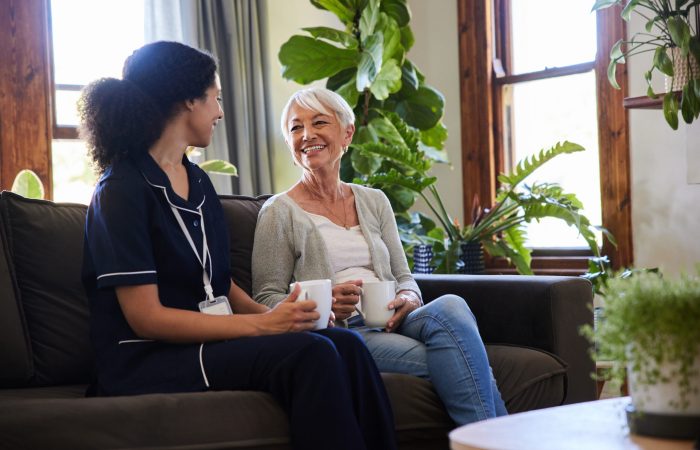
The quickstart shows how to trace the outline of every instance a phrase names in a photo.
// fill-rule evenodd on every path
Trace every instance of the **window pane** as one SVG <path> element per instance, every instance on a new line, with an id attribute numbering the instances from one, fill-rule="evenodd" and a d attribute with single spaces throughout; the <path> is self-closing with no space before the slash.
<path id="1" fill-rule="evenodd" d="M 80 95 L 80 91 L 69 91 L 57 90 L 55 94 L 56 114 L 56 125 L 78 126 L 78 121 L 77 102 Z"/>
<path id="2" fill-rule="evenodd" d="M 562 185 L 565 191 L 575 193 L 585 206 L 583 213 L 594 225 L 601 225 L 601 217 L 595 76 L 593 72 L 582 74 L 516 84 L 512 86 L 513 98 L 513 145 L 516 161 L 565 140 L 581 144 L 587 151 L 560 156 L 546 163 L 526 180 L 526 185 L 536 181 L 556 182 Z M 528 229 L 528 247 L 567 247 L 586 246 L 585 242 L 574 230 L 558 219 L 531 224 Z"/>
<path id="3" fill-rule="evenodd" d="M 516 74 L 544 70 L 545 68 L 560 67 L 587 62 L 595 60 L 596 50 L 596 25 L 595 14 L 590 12 L 593 0 L 539 0 L 535 2 L 531 0 L 511 0 L 512 8 L 512 73 Z"/>
<path id="4" fill-rule="evenodd" d="M 52 140 L 53 197 L 56 202 L 66 202 L 89 203 L 95 185 L 96 179 L 92 166 L 90 165 L 86 147 L 84 142 L 79 140 Z"/>
<path id="5" fill-rule="evenodd" d="M 51 12 L 54 67 L 55 73 L 54 83 L 59 84 L 71 84 L 84 85 L 100 77 L 111 77 L 120 78 L 123 62 L 134 50 L 145 43 L 144 32 L 144 2 L 139 0 L 120 1 L 110 0 L 51 0 Z"/>

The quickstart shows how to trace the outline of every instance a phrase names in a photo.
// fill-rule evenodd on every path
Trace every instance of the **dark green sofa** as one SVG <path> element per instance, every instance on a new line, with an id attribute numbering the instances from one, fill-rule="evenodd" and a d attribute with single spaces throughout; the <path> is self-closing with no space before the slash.
<path id="1" fill-rule="evenodd" d="M 80 278 L 85 206 L 26 199 L 4 191 L 0 196 L 0 449 L 56 449 L 129 448 L 152 449 L 288 449 L 288 425 L 285 415 L 271 397 L 261 392 L 212 392 L 148 395 L 110 398 L 84 398 L 84 391 L 92 372 L 92 358 L 88 335 L 88 309 Z M 595 369 L 587 353 L 587 343 L 577 333 L 578 326 L 592 322 L 590 284 L 580 278 L 507 276 L 417 276 L 426 301 L 448 292 L 466 297 L 478 320 L 496 378 L 510 412 L 514 412 L 594 399 L 595 385 L 589 374 Z M 447 433 L 454 427 L 428 381 L 397 374 L 383 374 L 394 408 L 397 435 L 402 449 L 448 449 Z M 231 257 L 234 279 L 250 293 L 250 255 L 257 212 L 266 197 L 221 196 L 231 233 Z"/>

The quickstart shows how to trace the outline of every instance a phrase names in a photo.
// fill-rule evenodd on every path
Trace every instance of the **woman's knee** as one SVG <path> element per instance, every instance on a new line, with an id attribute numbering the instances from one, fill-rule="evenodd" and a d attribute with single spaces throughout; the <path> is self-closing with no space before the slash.
<path id="1" fill-rule="evenodd" d="M 476 320 L 466 301 L 462 297 L 452 294 L 446 294 L 430 302 L 424 306 L 431 314 L 442 319 L 450 320 L 451 319 L 457 319 L 465 322 L 470 325 L 476 326 Z"/>

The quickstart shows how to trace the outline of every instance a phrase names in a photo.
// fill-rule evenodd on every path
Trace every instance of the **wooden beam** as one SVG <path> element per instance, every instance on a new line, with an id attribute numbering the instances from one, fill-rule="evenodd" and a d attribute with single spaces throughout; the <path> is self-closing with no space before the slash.
<path id="1" fill-rule="evenodd" d="M 472 206 L 472 198 L 477 195 L 482 206 L 491 205 L 495 197 L 496 188 L 493 129 L 493 92 L 491 88 L 484 90 L 484 86 L 492 87 L 492 33 L 491 29 L 492 11 L 491 1 L 458 0 L 459 51 L 461 111 L 462 161 L 463 187 L 463 205 L 465 217 L 469 216 Z"/>
<path id="2" fill-rule="evenodd" d="M 628 114 L 622 103 L 627 95 L 627 65 L 618 66 L 618 83 L 622 89 L 614 89 L 607 80 L 607 68 L 609 59 L 603 55 L 607 55 L 616 41 L 626 37 L 626 26 L 620 15 L 620 7 L 611 7 L 597 12 L 598 34 L 596 74 L 598 82 L 597 96 L 599 129 L 600 174 L 603 226 L 613 234 L 617 241 L 617 248 L 606 242 L 603 248 L 603 253 L 609 256 L 614 269 L 631 266 L 634 260 L 632 242 L 630 168 Z"/>
<path id="3" fill-rule="evenodd" d="M 43 181 L 48 196 L 52 192 L 51 151 L 51 94 L 48 22 L 48 0 L 0 0 L 0 87 L 0 189 L 10 189 L 15 176 L 21 169 L 33 169 Z"/>

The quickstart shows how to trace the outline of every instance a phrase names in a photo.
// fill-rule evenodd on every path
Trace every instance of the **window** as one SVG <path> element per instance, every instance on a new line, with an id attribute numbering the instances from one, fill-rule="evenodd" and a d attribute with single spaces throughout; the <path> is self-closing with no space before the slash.
<path id="1" fill-rule="evenodd" d="M 484 2 L 458 0 L 460 31 L 460 64 L 462 75 L 463 170 L 465 211 L 469 210 L 472 197 L 476 194 L 484 205 L 491 203 L 497 188 L 496 173 L 508 170 L 515 161 L 564 139 L 579 143 L 588 149 L 580 154 L 561 156 L 535 173 L 536 179 L 560 182 L 567 190 L 575 192 L 584 203 L 586 216 L 594 223 L 601 223 L 617 237 L 618 248 L 605 245 L 603 252 L 610 256 L 615 267 L 632 264 L 629 195 L 629 162 L 626 114 L 622 105 L 625 89 L 617 91 L 610 87 L 605 74 L 610 46 L 625 32 L 618 10 L 610 9 L 595 15 L 591 14 L 589 0 L 543 0 L 534 4 L 525 0 L 495 0 Z M 529 229 L 530 246 L 534 249 L 532 266 L 536 273 L 574 274 L 585 271 L 588 257 L 582 242 L 566 225 L 540 223 Z M 494 271 L 507 271 L 503 261 L 492 260 L 487 263 Z"/>
<path id="2" fill-rule="evenodd" d="M 53 186 L 53 200 L 89 203 L 95 183 L 95 176 L 89 160 L 84 142 L 79 140 L 77 130 L 78 120 L 76 103 L 82 88 L 90 82 L 101 77 L 121 78 L 122 63 L 131 52 L 145 43 L 144 24 L 144 5 L 142 1 L 88 0 L 51 0 L 51 24 L 54 94 L 52 158 Z"/>

